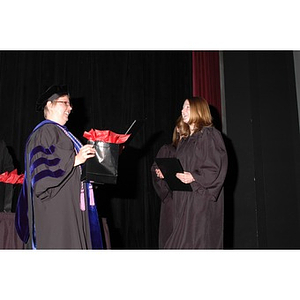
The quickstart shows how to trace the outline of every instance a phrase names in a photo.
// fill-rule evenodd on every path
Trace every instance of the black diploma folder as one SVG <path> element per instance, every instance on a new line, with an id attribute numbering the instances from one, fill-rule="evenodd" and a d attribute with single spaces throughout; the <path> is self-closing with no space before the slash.
<path id="1" fill-rule="evenodd" d="M 155 161 L 162 173 L 163 173 L 165 181 L 166 181 L 169 187 L 172 191 L 192 191 L 191 185 L 190 184 L 186 184 L 182 182 L 176 177 L 176 173 L 183 173 L 184 171 L 180 162 L 179 159 L 175 158 L 156 158 Z"/>

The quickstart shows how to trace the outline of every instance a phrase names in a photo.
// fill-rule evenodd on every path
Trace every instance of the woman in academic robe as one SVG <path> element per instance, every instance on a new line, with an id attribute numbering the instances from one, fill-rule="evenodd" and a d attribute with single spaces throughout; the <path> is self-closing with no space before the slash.
<path id="1" fill-rule="evenodd" d="M 73 108 L 70 102 L 70 96 L 65 86 L 52 86 L 41 96 L 37 103 L 37 110 L 44 113 L 45 120 L 38 124 L 34 129 L 27 140 L 25 152 L 25 177 L 22 191 L 19 197 L 16 215 L 16 228 L 19 235 L 25 244 L 25 248 L 34 249 L 98 249 L 102 248 L 101 232 L 91 184 L 81 181 L 82 164 L 88 159 L 95 156 L 95 149 L 90 145 L 83 145 L 72 134 L 65 125 Z"/>
<path id="2" fill-rule="evenodd" d="M 181 111 L 183 121 L 189 126 L 190 132 L 189 137 L 180 141 L 176 149 L 175 157 L 179 159 L 185 172 L 175 174 L 182 183 L 191 185 L 192 191 L 173 191 L 172 196 L 173 209 L 172 220 L 172 231 L 164 245 L 165 249 L 223 249 L 223 224 L 224 202 L 224 191 L 223 186 L 226 175 L 228 162 L 226 148 L 221 134 L 213 125 L 212 119 L 208 103 L 203 97 L 194 97 L 185 100 Z"/>

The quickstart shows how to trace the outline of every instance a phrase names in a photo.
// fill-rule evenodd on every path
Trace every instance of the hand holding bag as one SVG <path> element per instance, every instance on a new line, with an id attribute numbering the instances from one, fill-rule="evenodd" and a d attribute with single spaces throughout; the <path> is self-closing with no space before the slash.
<path id="1" fill-rule="evenodd" d="M 118 162 L 120 145 L 125 143 L 131 134 L 117 134 L 109 130 L 100 131 L 91 129 L 88 133 L 85 131 L 83 136 L 88 139 L 88 144 L 93 144 L 95 148 L 96 152 L 95 157 L 91 158 L 86 161 L 85 166 L 83 171 L 84 179 L 91 182 L 101 184 L 107 183 L 110 184 L 116 184 L 118 175 Z"/>

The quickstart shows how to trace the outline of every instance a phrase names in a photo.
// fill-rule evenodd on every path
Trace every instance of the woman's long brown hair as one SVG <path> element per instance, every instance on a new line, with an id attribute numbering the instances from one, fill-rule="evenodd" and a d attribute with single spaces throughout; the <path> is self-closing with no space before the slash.
<path id="1" fill-rule="evenodd" d="M 194 131 L 201 131 L 203 127 L 209 127 L 213 126 L 211 113 L 210 111 L 208 102 L 202 97 L 192 97 L 186 100 L 190 101 L 189 102 L 190 108 L 190 112 L 189 125 L 194 124 Z"/>
<path id="2" fill-rule="evenodd" d="M 176 121 L 176 125 L 173 131 L 172 141 L 172 145 L 176 147 L 177 147 L 178 144 L 181 138 L 185 138 L 189 136 L 190 132 L 189 130 L 189 126 L 185 123 L 183 122 L 182 117 L 183 116 L 179 116 L 177 120 Z"/>

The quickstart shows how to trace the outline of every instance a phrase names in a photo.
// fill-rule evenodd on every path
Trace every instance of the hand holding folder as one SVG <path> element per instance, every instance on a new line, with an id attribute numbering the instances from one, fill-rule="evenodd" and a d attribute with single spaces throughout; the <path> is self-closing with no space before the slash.
<path id="1" fill-rule="evenodd" d="M 167 183 L 169 187 L 172 191 L 192 191 L 191 185 L 190 184 L 186 184 L 181 181 L 176 177 L 176 173 L 183 173 L 184 171 L 180 162 L 177 158 L 156 158 L 155 161 L 160 169 L 164 176 L 164 179 Z"/>

